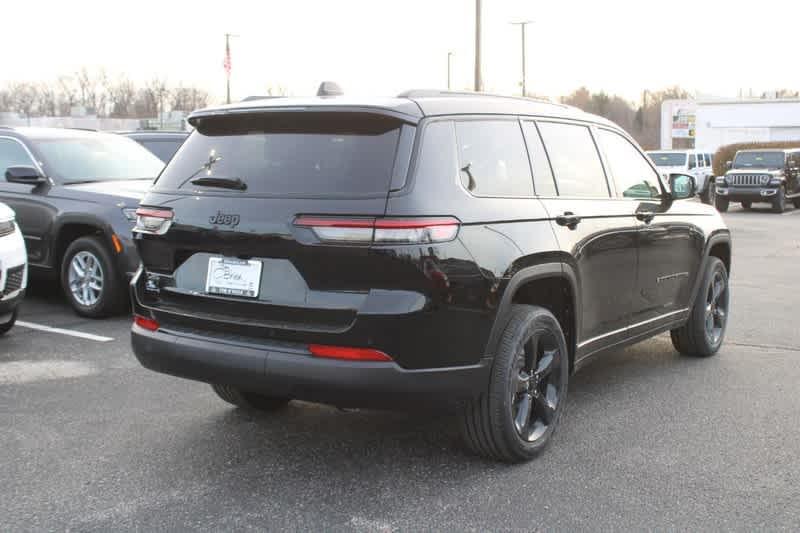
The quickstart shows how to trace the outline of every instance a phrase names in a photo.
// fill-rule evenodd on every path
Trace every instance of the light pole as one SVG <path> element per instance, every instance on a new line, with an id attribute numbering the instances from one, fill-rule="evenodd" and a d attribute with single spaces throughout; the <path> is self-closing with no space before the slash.
<path id="1" fill-rule="evenodd" d="M 448 51 L 447 56 L 447 89 L 451 91 L 451 57 L 453 56 L 453 52 L 452 51 Z"/>
<path id="2" fill-rule="evenodd" d="M 530 20 L 525 21 L 515 22 L 510 23 L 513 25 L 519 25 L 521 29 L 521 50 L 522 84 L 522 95 L 523 97 L 527 96 L 526 81 L 526 26 L 534 22 Z"/>
<path id="3" fill-rule="evenodd" d="M 475 4 L 476 8 L 475 31 L 475 54 L 474 77 L 474 90 L 477 92 L 481 92 L 483 87 L 481 71 L 481 0 L 476 0 Z"/>

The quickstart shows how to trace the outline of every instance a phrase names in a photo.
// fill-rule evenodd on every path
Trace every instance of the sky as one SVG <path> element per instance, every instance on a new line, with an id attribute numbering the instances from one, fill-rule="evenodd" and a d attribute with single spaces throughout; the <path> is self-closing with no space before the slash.
<path id="1" fill-rule="evenodd" d="M 349 95 L 392 95 L 411 88 L 447 88 L 447 52 L 452 52 L 452 89 L 472 88 L 474 48 L 475 0 L 263 0 L 259 1 L 113 0 L 29 0 L 2 3 L 4 53 L 0 54 L 0 83 L 23 80 L 46 81 L 85 67 L 106 69 L 111 77 L 125 75 L 140 83 L 158 75 L 173 84 L 197 85 L 211 92 L 213 101 L 225 98 L 224 33 L 231 33 L 233 100 L 283 86 L 292 95 L 312 95 L 321 80 L 336 80 Z M 520 30 L 512 21 L 532 20 L 527 37 L 527 83 L 529 91 L 554 98 L 582 86 L 617 94 L 636 102 L 644 89 L 656 90 L 677 84 L 701 96 L 733 96 L 785 88 L 800 90 L 800 2 L 795 0 L 750 2 L 707 0 L 674 0 L 666 2 L 616 0 L 588 1 L 483 0 L 483 69 L 484 91 L 519 95 L 521 76 Z"/>

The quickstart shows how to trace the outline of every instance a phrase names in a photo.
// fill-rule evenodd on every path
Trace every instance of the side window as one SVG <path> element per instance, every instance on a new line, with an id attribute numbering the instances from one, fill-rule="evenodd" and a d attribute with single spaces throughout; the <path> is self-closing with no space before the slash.
<path id="1" fill-rule="evenodd" d="M 695 154 L 691 154 L 689 155 L 688 164 L 688 169 L 691 170 L 696 168 L 697 167 L 696 158 Z"/>
<path id="2" fill-rule="evenodd" d="M 540 136 L 539 132 L 535 123 L 531 121 L 523 121 L 523 129 L 534 174 L 534 185 L 535 193 L 540 196 L 556 196 L 558 195 L 549 161 Z"/>
<path id="3" fill-rule="evenodd" d="M 27 152 L 21 144 L 16 140 L 4 138 L 0 138 L 0 179 L 4 179 L 6 168 L 13 166 L 35 166 Z"/>
<path id="4" fill-rule="evenodd" d="M 548 153 L 560 196 L 595 197 L 609 197 L 610 193 L 598 152 L 589 128 L 585 126 L 562 123 L 540 122 L 539 127 L 543 141 Z"/>
<path id="5" fill-rule="evenodd" d="M 696 155 L 698 166 L 699 168 L 703 168 L 705 166 L 703 154 L 698 154 Z"/>
<path id="6" fill-rule="evenodd" d="M 712 165 L 711 158 L 710 154 L 706 154 L 708 153 L 704 154 L 705 164 L 706 167 L 711 167 Z"/>
<path id="7" fill-rule="evenodd" d="M 614 132 L 607 130 L 599 130 L 598 138 L 607 160 L 610 172 L 617 186 L 618 193 L 621 197 L 630 198 L 655 198 L 660 196 L 661 192 L 658 182 L 658 175 L 640 152 L 624 137 Z"/>
<path id="8" fill-rule="evenodd" d="M 511 120 L 473 120 L 456 122 L 456 134 L 458 145 L 460 175 L 464 187 L 476 196 L 528 197 L 533 195 L 533 186 L 527 154 L 519 123 Z"/>

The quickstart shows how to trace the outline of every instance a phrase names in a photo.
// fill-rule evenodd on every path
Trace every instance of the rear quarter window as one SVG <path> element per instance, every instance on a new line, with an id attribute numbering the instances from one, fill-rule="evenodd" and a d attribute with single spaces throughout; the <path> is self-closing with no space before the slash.
<path id="1" fill-rule="evenodd" d="M 524 140 L 518 120 L 467 120 L 455 122 L 460 172 L 463 186 L 476 196 L 519 197 L 533 197 L 533 183 Z"/>
<path id="2" fill-rule="evenodd" d="M 392 117 L 368 113 L 304 112 L 285 112 L 279 113 L 220 116 L 200 120 L 195 131 L 164 170 L 155 186 L 155 190 L 179 190 L 189 192 L 206 187 L 191 184 L 192 179 L 198 177 L 241 179 L 247 186 L 245 194 L 296 197 L 352 197 L 386 195 L 389 190 L 402 122 Z"/>

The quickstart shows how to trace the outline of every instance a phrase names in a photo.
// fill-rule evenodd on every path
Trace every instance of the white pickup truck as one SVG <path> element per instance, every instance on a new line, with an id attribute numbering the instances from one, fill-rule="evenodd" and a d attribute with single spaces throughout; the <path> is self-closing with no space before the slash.
<path id="1" fill-rule="evenodd" d="M 713 166 L 713 155 L 696 150 L 665 150 L 661 151 L 648 151 L 647 154 L 663 174 L 679 173 L 694 176 L 698 195 L 704 203 L 713 205 L 715 192 Z"/>

